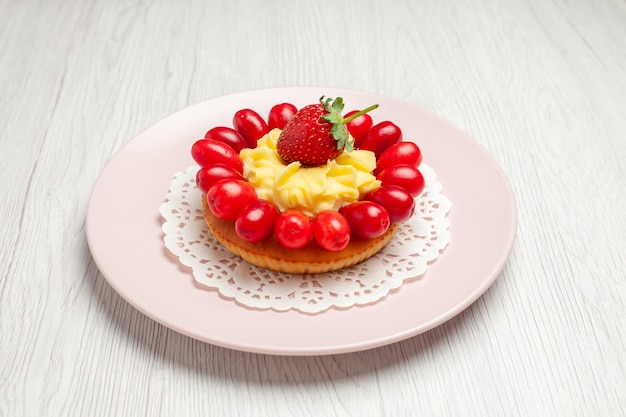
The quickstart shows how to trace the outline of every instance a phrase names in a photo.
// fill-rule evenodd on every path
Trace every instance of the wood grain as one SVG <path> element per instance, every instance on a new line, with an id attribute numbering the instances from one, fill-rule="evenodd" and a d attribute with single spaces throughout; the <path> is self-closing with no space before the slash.
<path id="1" fill-rule="evenodd" d="M 626 219 L 626 172 L 626 5 L 625 1 L 485 0 L 470 2 L 415 0 L 321 2 L 232 2 L 222 0 L 173 2 L 124 1 L 0 0 L 0 186 L 0 389 L 0 416 L 73 415 L 349 416 L 470 415 L 497 416 L 626 416 Z M 204 344 L 167 329 L 131 307 L 106 282 L 91 259 L 84 232 L 86 206 L 95 181 L 108 160 L 137 133 L 161 118 L 190 104 L 226 94 L 262 87 L 313 85 L 352 88 L 391 96 L 431 110 L 468 132 L 494 156 L 509 177 L 519 205 L 518 238 L 509 261 L 498 280 L 475 304 L 442 326 L 404 341 L 370 351 L 318 357 L 284 357 L 250 354 Z"/>

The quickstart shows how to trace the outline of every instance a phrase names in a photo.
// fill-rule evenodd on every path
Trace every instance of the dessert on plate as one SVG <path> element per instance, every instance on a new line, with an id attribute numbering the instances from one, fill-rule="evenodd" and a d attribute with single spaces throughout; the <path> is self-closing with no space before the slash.
<path id="1" fill-rule="evenodd" d="M 266 120 L 253 110 L 243 109 L 234 114 L 232 127 L 218 126 L 210 129 L 204 137 L 193 144 L 190 152 L 199 167 L 196 177 L 197 186 L 201 189 L 204 216 L 211 233 L 226 249 L 254 265 L 285 273 L 308 274 L 328 272 L 354 265 L 373 256 L 389 243 L 400 223 L 410 218 L 415 212 L 415 200 L 424 188 L 424 179 L 419 170 L 422 159 L 421 151 L 415 143 L 403 140 L 401 129 L 390 120 L 374 124 L 370 113 L 377 105 L 343 114 L 344 104 L 342 97 L 333 99 L 322 96 L 318 102 L 297 109 L 292 103 L 281 103 L 272 107 Z"/>

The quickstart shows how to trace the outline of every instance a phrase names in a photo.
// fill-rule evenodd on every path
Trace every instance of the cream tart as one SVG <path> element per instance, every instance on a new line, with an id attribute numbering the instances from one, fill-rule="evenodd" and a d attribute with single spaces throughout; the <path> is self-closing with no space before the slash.
<path id="1" fill-rule="evenodd" d="M 291 117 L 281 129 L 265 127 L 265 135 L 257 138 L 244 137 L 249 146 L 243 146 L 235 159 L 231 155 L 224 159 L 242 178 L 254 188 L 254 198 L 270 201 L 280 212 L 298 210 L 313 220 L 320 212 L 333 211 L 344 216 L 344 209 L 364 202 L 360 201 L 379 190 L 383 184 L 374 174 L 380 152 L 373 149 L 355 147 L 355 138 L 349 133 L 346 125 L 350 119 L 340 116 L 343 104 L 340 98 L 332 102 L 321 97 L 320 104 L 306 106 Z M 315 274 L 339 270 L 356 264 L 372 257 L 388 244 L 397 230 L 397 221 L 390 222 L 386 211 L 397 211 L 396 202 L 407 207 L 402 210 L 413 215 L 415 186 L 411 183 L 412 191 L 401 190 L 408 196 L 401 201 L 388 198 L 380 204 L 372 200 L 366 203 L 377 205 L 387 218 L 385 227 L 374 235 L 365 236 L 359 232 L 360 225 L 350 219 L 349 240 L 342 249 L 332 249 L 314 238 L 298 248 L 289 248 L 279 235 L 269 233 L 263 240 L 251 242 L 238 233 L 233 217 L 225 218 L 215 208 L 215 200 L 208 201 L 207 194 L 211 194 L 211 186 L 202 187 L 202 203 L 205 220 L 213 236 L 228 250 L 251 264 L 279 272 L 301 274 Z M 194 157 L 202 167 L 220 162 L 200 160 Z M 417 170 L 420 160 L 411 168 L 421 177 Z M 377 107 L 372 106 L 358 113 L 362 114 Z M 255 112 L 246 109 L 247 117 Z M 393 175 L 389 185 L 400 188 L 393 183 Z M 246 129 L 238 129 L 242 137 Z M 344 129 L 335 129 L 336 125 Z"/>

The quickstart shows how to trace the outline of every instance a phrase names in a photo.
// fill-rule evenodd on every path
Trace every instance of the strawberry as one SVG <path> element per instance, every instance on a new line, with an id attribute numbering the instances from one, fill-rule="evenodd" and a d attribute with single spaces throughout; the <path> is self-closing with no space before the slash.
<path id="1" fill-rule="evenodd" d="M 277 150 L 282 159 L 287 163 L 297 161 L 306 166 L 315 166 L 324 164 L 340 155 L 344 149 L 350 152 L 353 148 L 346 125 L 349 121 L 378 107 L 378 105 L 371 106 L 344 119 L 341 114 L 344 106 L 343 100 L 340 96 L 335 100 L 322 96 L 319 103 L 307 105 L 302 108 L 291 118 L 282 131 L 277 141 Z"/>

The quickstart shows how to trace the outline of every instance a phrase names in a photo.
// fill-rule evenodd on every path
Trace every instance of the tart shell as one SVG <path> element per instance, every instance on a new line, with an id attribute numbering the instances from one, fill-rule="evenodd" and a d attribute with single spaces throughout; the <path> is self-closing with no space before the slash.
<path id="1" fill-rule="evenodd" d="M 395 222 L 391 224 L 387 232 L 375 239 L 365 239 L 352 237 L 347 247 L 340 251 L 331 251 L 323 249 L 313 241 L 302 249 L 288 249 L 282 246 L 274 236 L 264 241 L 256 243 L 250 243 L 240 238 L 235 231 L 234 221 L 220 219 L 214 216 L 207 205 L 206 194 L 202 194 L 202 201 L 205 220 L 212 234 L 227 250 L 254 265 L 279 272 L 297 274 L 314 274 L 335 271 L 357 264 L 373 256 L 388 244 L 399 226 Z"/>

